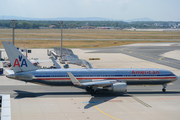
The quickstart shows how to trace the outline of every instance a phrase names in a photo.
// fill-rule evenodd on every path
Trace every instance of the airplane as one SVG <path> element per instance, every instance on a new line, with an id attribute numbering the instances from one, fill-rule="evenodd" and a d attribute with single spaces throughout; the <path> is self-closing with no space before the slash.
<path id="1" fill-rule="evenodd" d="M 127 69 L 92 69 L 94 68 L 88 69 L 40 69 L 34 66 L 22 53 L 18 51 L 14 45 L 11 42 L 7 41 L 2 41 L 4 47 L 10 61 L 12 65 L 13 72 L 9 72 L 10 74 L 5 76 L 9 78 L 32 83 L 48 85 L 53 86 L 85 86 L 87 91 L 91 93 L 97 93 L 99 92 L 98 88 L 105 89 L 114 92 L 126 93 L 127 89 L 127 85 L 162 85 L 163 87 L 162 91 L 166 93 L 166 87 L 168 83 L 176 81 L 178 78 L 175 74 L 168 70 L 162 69 L 153 68 L 149 69 L 148 68 L 144 69 L 135 69 L 131 68 Z"/>

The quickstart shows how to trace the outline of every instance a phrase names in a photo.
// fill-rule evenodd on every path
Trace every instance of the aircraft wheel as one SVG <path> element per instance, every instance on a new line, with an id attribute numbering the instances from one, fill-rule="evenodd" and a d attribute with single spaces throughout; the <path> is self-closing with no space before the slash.
<path id="1" fill-rule="evenodd" d="M 163 92 L 166 92 L 166 89 L 162 89 Z"/>
<path id="2" fill-rule="evenodd" d="M 87 93 L 88 92 L 92 89 L 88 86 L 86 88 Z"/>
<path id="3" fill-rule="evenodd" d="M 96 92 L 92 89 L 90 89 L 90 93 L 93 94 Z"/>
<path id="4" fill-rule="evenodd" d="M 98 94 L 99 94 L 99 90 L 96 90 L 95 93 Z"/>

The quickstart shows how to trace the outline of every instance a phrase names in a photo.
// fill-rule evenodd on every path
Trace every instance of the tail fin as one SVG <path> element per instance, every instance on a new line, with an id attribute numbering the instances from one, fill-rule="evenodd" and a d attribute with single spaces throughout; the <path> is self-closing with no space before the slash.
<path id="1" fill-rule="evenodd" d="M 13 70 L 15 73 L 20 72 L 24 72 L 28 71 L 37 70 L 38 68 L 33 65 L 21 52 L 17 50 L 17 49 L 11 42 L 7 41 L 2 41 L 4 47 L 9 59 L 12 66 Z"/>

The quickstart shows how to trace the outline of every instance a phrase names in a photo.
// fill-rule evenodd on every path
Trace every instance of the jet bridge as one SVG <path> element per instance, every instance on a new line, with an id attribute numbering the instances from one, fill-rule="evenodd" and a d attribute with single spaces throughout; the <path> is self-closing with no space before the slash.
<path id="1" fill-rule="evenodd" d="M 84 67 L 88 68 L 92 68 L 91 64 L 87 61 L 82 59 L 79 59 L 77 55 L 75 55 L 71 49 L 66 48 L 62 48 L 62 59 L 60 59 L 60 63 L 64 63 L 64 65 L 66 61 L 67 64 L 73 64 Z M 54 47 L 54 52 L 51 53 L 54 54 L 59 57 L 61 56 L 61 48 L 59 47 Z"/>

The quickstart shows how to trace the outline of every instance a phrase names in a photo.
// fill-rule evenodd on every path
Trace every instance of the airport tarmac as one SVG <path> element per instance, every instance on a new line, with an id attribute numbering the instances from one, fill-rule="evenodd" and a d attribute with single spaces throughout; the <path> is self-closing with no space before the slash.
<path id="1" fill-rule="evenodd" d="M 135 119 L 140 120 L 147 119 L 145 120 L 159 119 L 168 120 L 170 119 L 179 120 L 180 116 L 180 80 L 170 83 L 167 87 L 167 93 L 161 93 L 162 86 L 128 86 L 128 90 L 126 94 L 122 95 L 123 94 L 104 92 L 97 95 L 92 95 L 88 93 L 82 88 L 71 87 L 55 87 L 39 85 L 13 80 L 9 79 L 4 76 L 0 76 L 0 94 L 10 94 L 11 98 L 11 112 L 12 120 L 30 120 L 34 119 L 39 120 L 54 120 L 58 119 L 67 120 L 96 120 L 100 119 L 107 120 L 128 120 Z M 160 44 L 159 45 L 150 43 L 152 44 L 137 44 L 126 46 L 110 47 L 106 48 L 90 49 L 72 49 L 74 53 L 81 59 L 84 59 L 91 63 L 94 68 L 160 68 L 167 69 L 173 72 L 178 76 L 180 76 L 180 69 L 179 52 L 180 46 L 177 46 L 177 42 L 175 47 L 171 47 L 176 43 L 164 43 L 164 45 Z M 41 60 L 49 60 L 46 49 L 32 49 L 32 53 L 28 55 L 30 59 L 31 58 L 38 58 Z M 45 63 L 40 63 L 44 66 L 52 66 L 52 61 Z M 89 60 L 89 58 L 100 58 L 100 60 Z M 80 66 L 70 65 L 72 69 Z M 5 56 L 4 51 L 1 56 Z M 143 57 L 138 54 L 143 54 Z M 176 62 L 176 65 L 172 64 Z"/>

